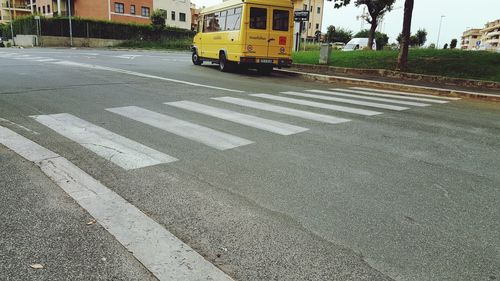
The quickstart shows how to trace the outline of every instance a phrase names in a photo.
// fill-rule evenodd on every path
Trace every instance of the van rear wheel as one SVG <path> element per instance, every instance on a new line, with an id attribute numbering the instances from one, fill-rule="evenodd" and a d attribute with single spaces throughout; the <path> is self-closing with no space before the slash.
<path id="1" fill-rule="evenodd" d="M 226 56 L 224 52 L 221 52 L 219 56 L 219 70 L 222 72 L 226 72 L 230 71 L 232 64 L 231 66 L 231 62 L 227 61 L 227 60 Z"/>

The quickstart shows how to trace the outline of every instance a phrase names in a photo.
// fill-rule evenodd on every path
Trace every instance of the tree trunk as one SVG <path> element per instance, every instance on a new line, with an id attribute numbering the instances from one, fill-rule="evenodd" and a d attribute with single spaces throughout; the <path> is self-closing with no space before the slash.
<path id="1" fill-rule="evenodd" d="M 377 23 L 377 19 L 374 19 L 372 18 L 371 28 L 370 28 L 368 44 L 368 49 L 371 50 L 373 49 L 373 43 L 375 39 L 375 35 L 378 24 Z"/>
<path id="2" fill-rule="evenodd" d="M 414 0 L 405 0 L 404 17 L 402 35 L 400 50 L 400 53 L 398 59 L 398 69 L 401 71 L 405 71 L 407 70 L 409 46 L 410 42 L 412 16 L 414 4 Z"/>

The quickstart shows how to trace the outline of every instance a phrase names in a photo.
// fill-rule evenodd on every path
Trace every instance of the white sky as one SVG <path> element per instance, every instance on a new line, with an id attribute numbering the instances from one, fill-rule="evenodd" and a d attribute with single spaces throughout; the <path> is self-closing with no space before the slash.
<path id="1" fill-rule="evenodd" d="M 415 4 L 412 25 L 412 32 L 416 32 L 420 28 L 425 28 L 428 32 L 427 44 L 436 43 L 438 36 L 439 24 L 441 15 L 447 16 L 443 20 L 440 42 L 441 46 L 455 38 L 459 40 L 463 32 L 467 29 L 473 27 L 478 28 L 482 28 L 486 22 L 500 19 L 500 0 L 415 0 Z M 360 30 L 361 22 L 356 20 L 356 16 L 362 14 L 362 8 L 355 8 L 353 4 L 347 7 L 339 9 L 334 9 L 332 2 L 325 2 L 323 30 L 325 33 L 327 26 L 332 25 L 349 29 L 355 33 Z M 388 34 L 390 38 L 390 42 L 395 42 L 395 39 L 402 29 L 403 9 L 396 8 L 404 6 L 404 0 L 397 0 L 395 5 L 396 9 L 387 14 L 382 28 L 384 32 Z M 191 0 L 198 6 L 208 6 L 220 3 L 223 0 Z M 364 28 L 368 28 L 367 22 Z"/>

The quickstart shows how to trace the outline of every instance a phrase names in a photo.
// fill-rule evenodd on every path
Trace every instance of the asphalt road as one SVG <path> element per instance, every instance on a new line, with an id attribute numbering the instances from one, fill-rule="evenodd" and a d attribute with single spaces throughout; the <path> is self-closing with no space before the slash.
<path id="1" fill-rule="evenodd" d="M 1 49 L 0 54 L 0 125 L 60 155 L 116 193 L 185 243 L 235 280 L 500 280 L 500 104 L 488 102 L 415 97 L 412 101 L 399 96 L 380 97 L 378 92 L 367 90 L 366 95 L 345 91 L 347 86 L 303 81 L 274 74 L 268 77 L 253 73 L 220 73 L 215 66 L 193 66 L 188 53 L 53 49 Z M 95 224 L 91 215 L 33 164 L 0 143 L 0 280 L 156 280 L 150 270 L 99 220 Z M 148 158 L 130 158 L 110 152 L 117 142 L 146 146 L 161 160 L 157 163 Z M 112 132 L 105 144 L 99 140 L 102 131 Z M 307 91 L 335 89 L 340 95 Z M 42 264 L 44 269 L 31 269 L 30 264 Z M 248 101 L 261 103 L 249 108 Z M 172 103 L 187 100 L 195 103 Z"/>

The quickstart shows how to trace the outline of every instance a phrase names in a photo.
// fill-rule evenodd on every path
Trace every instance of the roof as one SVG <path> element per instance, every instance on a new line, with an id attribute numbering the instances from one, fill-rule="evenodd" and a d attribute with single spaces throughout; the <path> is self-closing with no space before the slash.
<path id="1" fill-rule="evenodd" d="M 218 10 L 223 10 L 223 9 L 239 5 L 245 3 L 254 4 L 267 5 L 278 6 L 282 7 L 293 8 L 293 5 L 291 0 L 227 0 L 220 4 L 204 8 L 201 11 L 202 14 L 205 13 Z"/>

